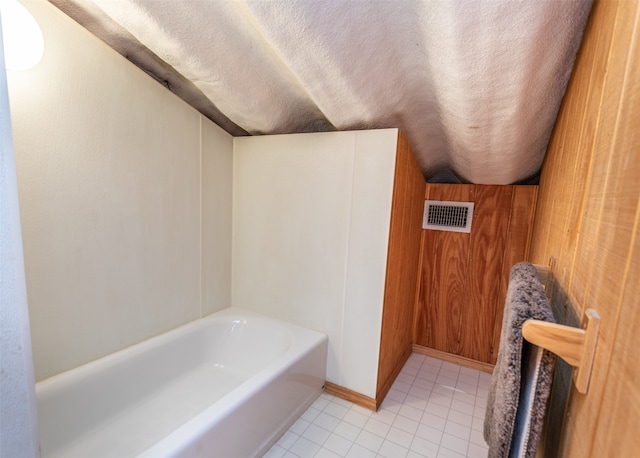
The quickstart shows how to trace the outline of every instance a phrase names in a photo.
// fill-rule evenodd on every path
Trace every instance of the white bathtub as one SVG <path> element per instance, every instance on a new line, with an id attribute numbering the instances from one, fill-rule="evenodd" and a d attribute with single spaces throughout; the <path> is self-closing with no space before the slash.
<path id="1" fill-rule="evenodd" d="M 88 364 L 40 382 L 36 386 L 42 457 L 165 457 L 169 456 L 200 457 L 241 457 L 260 456 L 321 393 L 326 371 L 327 341 L 326 335 L 235 308 L 229 308 Z"/>

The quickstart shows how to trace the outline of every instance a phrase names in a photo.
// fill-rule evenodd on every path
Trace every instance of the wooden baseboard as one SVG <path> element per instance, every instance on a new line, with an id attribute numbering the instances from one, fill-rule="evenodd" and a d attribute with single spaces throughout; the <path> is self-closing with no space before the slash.
<path id="1" fill-rule="evenodd" d="M 477 361 L 467 358 L 443 352 L 419 345 L 412 344 L 402 356 L 400 360 L 390 376 L 378 390 L 374 399 L 344 387 L 329 382 L 325 382 L 325 392 L 332 395 L 346 400 L 373 411 L 377 410 L 400 372 L 411 354 L 413 352 L 451 362 L 467 367 L 473 368 L 485 372 L 492 373 L 494 366 L 490 364 Z"/>
<path id="2" fill-rule="evenodd" d="M 412 348 L 410 345 L 397 363 L 392 372 L 384 383 L 377 389 L 376 398 L 376 411 L 379 407 L 399 374 L 410 356 L 412 352 Z"/>
<path id="3" fill-rule="evenodd" d="M 327 381 L 325 384 L 325 392 L 332 395 L 354 403 L 368 409 L 375 411 L 377 410 L 376 400 L 362 394 Z"/>
<path id="4" fill-rule="evenodd" d="M 487 363 L 481 362 L 457 355 L 447 353 L 430 348 L 415 344 L 413 344 L 412 347 L 413 352 L 420 354 L 437 358 L 446 361 L 455 363 L 467 367 L 489 373 L 493 373 L 494 365 Z"/>

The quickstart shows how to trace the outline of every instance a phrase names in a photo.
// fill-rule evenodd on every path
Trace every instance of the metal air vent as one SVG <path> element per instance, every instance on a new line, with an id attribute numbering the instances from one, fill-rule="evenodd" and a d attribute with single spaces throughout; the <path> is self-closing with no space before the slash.
<path id="1" fill-rule="evenodd" d="M 456 232 L 470 233 L 473 216 L 474 206 L 474 202 L 462 202 L 425 200 L 423 222 L 423 228 L 427 229 Z"/>

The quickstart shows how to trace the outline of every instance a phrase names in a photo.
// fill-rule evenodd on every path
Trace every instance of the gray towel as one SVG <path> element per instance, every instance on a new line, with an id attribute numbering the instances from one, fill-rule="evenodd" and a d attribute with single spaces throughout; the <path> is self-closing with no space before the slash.
<path id="1" fill-rule="evenodd" d="M 551 387 L 555 362 L 555 355 L 524 340 L 522 334 L 522 326 L 527 319 L 534 319 L 555 322 L 552 311 L 548 302 L 534 266 L 528 263 L 519 263 L 512 267 L 505 307 L 497 362 L 492 376 L 484 425 L 484 437 L 489 446 L 489 458 L 522 457 L 534 457 L 540 437 Z"/>

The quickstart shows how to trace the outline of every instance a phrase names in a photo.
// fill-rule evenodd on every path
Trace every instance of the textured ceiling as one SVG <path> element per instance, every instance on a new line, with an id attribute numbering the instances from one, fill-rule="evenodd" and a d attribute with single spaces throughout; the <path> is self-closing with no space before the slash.
<path id="1" fill-rule="evenodd" d="M 405 132 L 427 179 L 504 185 L 529 180 L 538 173 L 575 58 L 592 1 L 550 0 L 497 1 L 367 0 L 49 0 L 233 135 L 249 135 L 397 127 Z"/>

